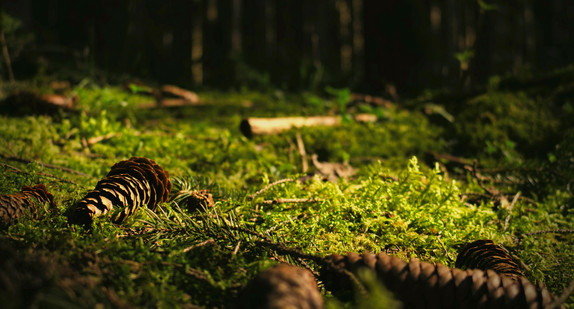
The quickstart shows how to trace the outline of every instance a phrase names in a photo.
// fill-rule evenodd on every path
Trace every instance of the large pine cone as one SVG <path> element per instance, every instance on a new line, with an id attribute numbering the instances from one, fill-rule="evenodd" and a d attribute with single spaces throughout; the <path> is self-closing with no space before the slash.
<path id="1" fill-rule="evenodd" d="M 513 260 L 511 256 L 500 246 L 495 244 L 492 240 L 478 240 L 468 244 L 459 251 L 455 265 L 457 268 L 468 269 L 480 269 L 484 271 L 489 269 L 494 271 L 503 276 L 518 280 L 524 276 L 519 267 Z"/>
<path id="2" fill-rule="evenodd" d="M 68 215 L 69 223 L 74 224 L 90 225 L 95 217 L 105 214 L 114 210 L 114 206 L 122 210 L 111 219 L 116 223 L 122 223 L 140 207 L 145 206 L 154 210 L 159 203 L 167 201 L 172 186 L 167 172 L 153 160 L 141 157 L 131 157 L 130 159 L 114 164 L 106 177 L 98 182 L 94 190 L 90 191 L 85 197 L 74 205 Z"/>
<path id="3" fill-rule="evenodd" d="M 381 253 L 376 255 L 369 253 L 361 255 L 354 253 L 350 253 L 345 256 L 335 255 L 329 256 L 329 260 L 338 268 L 355 272 L 360 268 L 365 267 L 374 271 L 377 276 L 396 297 L 403 302 L 406 308 L 534 308 L 548 306 L 554 299 L 546 288 L 538 288 L 524 277 L 514 280 L 506 276 L 502 276 L 491 270 L 484 271 L 477 269 L 470 270 L 452 269 L 440 264 L 433 264 L 412 259 L 408 263 L 398 258 Z M 321 276 L 327 287 L 335 293 L 352 288 L 351 279 L 334 270 L 328 268 L 323 271 Z"/>
<path id="4" fill-rule="evenodd" d="M 25 186 L 22 187 L 21 192 L 10 194 L 0 195 L 0 226 L 6 226 L 15 222 L 23 216 L 28 210 L 31 217 L 37 218 L 37 208 L 38 204 L 49 203 L 51 209 L 55 207 L 52 194 L 49 193 L 43 184 L 39 184 L 33 187 Z"/>
<path id="5" fill-rule="evenodd" d="M 287 308 L 318 309 L 323 308 L 323 301 L 312 273 L 306 269 L 286 264 L 280 264 L 262 272 L 251 281 L 241 293 L 239 303 L 237 308 L 244 309 L 278 309 Z"/>

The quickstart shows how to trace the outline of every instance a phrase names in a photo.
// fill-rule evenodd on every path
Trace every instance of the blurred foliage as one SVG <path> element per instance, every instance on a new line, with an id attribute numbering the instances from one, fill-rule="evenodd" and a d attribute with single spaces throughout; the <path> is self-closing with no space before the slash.
<path id="1" fill-rule="evenodd" d="M 455 134 L 459 142 L 456 148 L 468 155 L 484 152 L 497 158 L 506 160 L 521 159 L 520 153 L 530 158 L 544 156 L 556 143 L 559 136 L 560 122 L 554 117 L 550 107 L 547 102 L 534 99 L 522 92 L 504 92 L 492 91 L 468 100 L 461 109 L 462 111 L 456 115 Z"/>

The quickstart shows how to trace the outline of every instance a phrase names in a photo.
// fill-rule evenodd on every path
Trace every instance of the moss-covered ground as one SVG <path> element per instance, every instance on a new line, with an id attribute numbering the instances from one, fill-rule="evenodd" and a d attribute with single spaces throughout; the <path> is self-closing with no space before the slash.
<path id="1" fill-rule="evenodd" d="M 205 91 L 198 93 L 204 105 L 168 108 L 140 109 L 136 105 L 150 99 L 115 85 L 99 85 L 85 79 L 68 90 L 78 96 L 79 112 L 57 112 L 46 116 L 5 101 L 0 118 L 0 194 L 17 193 L 23 185 L 45 184 L 54 197 L 58 210 L 42 210 L 39 220 L 23 220 L 0 231 L 0 296 L 0 302 L 7 307 L 99 307 L 220 308 L 232 305 L 243 285 L 257 273 L 279 262 L 288 262 L 318 270 L 314 262 L 276 248 L 287 248 L 318 256 L 349 252 L 381 252 L 454 266 L 458 248 L 476 239 L 491 239 L 506 247 L 521 264 L 529 280 L 546 285 L 554 294 L 560 294 L 574 277 L 574 198 L 572 190 L 574 175 L 573 96 L 572 69 L 555 73 L 551 88 L 521 80 L 493 78 L 488 88 L 476 94 L 453 99 L 444 93 L 432 94 L 383 108 L 362 104 L 345 107 L 348 91 L 330 89 L 327 94 L 236 91 L 223 92 Z M 153 159 L 169 172 L 173 185 L 172 199 L 154 212 L 142 208 L 123 225 L 113 225 L 106 217 L 97 219 L 90 230 L 68 225 L 64 211 L 82 198 L 115 163 L 135 155 Z M 304 115 L 349 114 L 369 111 L 378 117 L 375 123 L 361 123 L 346 119 L 341 126 L 293 129 L 280 134 L 245 138 L 238 129 L 242 117 Z M 387 294 L 377 291 L 348 304 L 322 289 L 329 308 L 372 306 L 388 302 Z M 319 162 L 337 163 L 353 168 L 354 174 L 330 182 L 312 162 L 313 153 Z M 200 211 L 185 209 L 187 193 L 197 189 L 209 189 L 216 204 Z M 50 92 L 45 83 L 36 80 L 25 85 L 39 92 Z M 574 308 L 572 295 L 566 305 Z M 303 171 L 304 159 L 310 169 Z M 286 204 L 284 199 L 300 199 Z"/>

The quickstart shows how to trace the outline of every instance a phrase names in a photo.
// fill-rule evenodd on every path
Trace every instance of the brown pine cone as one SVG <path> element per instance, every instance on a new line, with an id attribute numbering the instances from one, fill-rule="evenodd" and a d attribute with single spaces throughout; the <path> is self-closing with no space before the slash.
<path id="1" fill-rule="evenodd" d="M 549 305 L 553 299 L 552 295 L 544 288 L 538 288 L 523 277 L 515 281 L 507 276 L 502 276 L 491 270 L 484 271 L 477 269 L 470 270 L 452 269 L 440 264 L 432 264 L 412 259 L 408 262 L 382 253 L 377 254 L 365 253 L 361 255 L 354 253 L 349 253 L 345 256 L 333 255 L 328 258 L 335 265 L 335 269 L 325 268 L 321 276 L 327 288 L 338 294 L 338 289 L 347 289 L 352 286 L 348 276 L 344 276 L 336 269 L 345 269 L 353 272 L 365 267 L 374 271 L 378 279 L 408 308 L 528 308 L 543 307 Z"/>
<path id="2" fill-rule="evenodd" d="M 241 293 L 237 308 L 242 309 L 280 309 L 287 308 L 318 309 L 323 308 L 323 301 L 312 273 L 304 268 L 286 264 L 280 264 L 262 272 L 251 281 Z"/>
<path id="3" fill-rule="evenodd" d="M 189 211 L 198 211 L 204 208 L 208 208 L 213 207 L 214 203 L 213 196 L 208 190 L 202 189 L 204 190 L 195 190 L 188 193 L 186 197 L 182 202 L 183 206 Z"/>
<path id="4" fill-rule="evenodd" d="M 478 240 L 468 244 L 459 251 L 455 265 L 457 268 L 466 269 L 480 269 L 484 271 L 489 269 L 494 271 L 503 276 L 518 280 L 524 276 L 519 267 L 513 260 L 511 256 L 500 246 L 495 244 L 492 240 Z"/>
<path id="5" fill-rule="evenodd" d="M 119 207 L 120 211 L 111 218 L 116 223 L 122 223 L 140 207 L 145 206 L 154 210 L 159 203 L 167 201 L 172 186 L 167 172 L 153 160 L 141 157 L 130 157 L 132 158 L 114 164 L 106 177 L 98 182 L 95 189 L 91 191 L 71 208 L 68 214 L 68 219 L 71 224 L 89 225 L 95 217 L 114 211 L 114 207 Z"/>
<path id="6" fill-rule="evenodd" d="M 0 226 L 7 226 L 13 224 L 19 219 L 28 211 L 32 218 L 37 218 L 37 208 L 38 204 L 49 203 L 51 209 L 55 208 L 52 194 L 49 193 L 43 184 L 39 184 L 33 187 L 27 186 L 23 186 L 21 192 L 9 194 L 0 195 Z"/>

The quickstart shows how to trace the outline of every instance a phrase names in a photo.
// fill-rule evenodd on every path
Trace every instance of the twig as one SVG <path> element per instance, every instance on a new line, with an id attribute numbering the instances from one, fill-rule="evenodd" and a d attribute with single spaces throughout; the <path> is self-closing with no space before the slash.
<path id="1" fill-rule="evenodd" d="M 456 261 L 455 260 L 449 253 L 447 249 L 440 239 L 440 234 L 437 238 L 437 240 L 442 247 L 445 252 L 446 256 L 452 261 Z"/>
<path id="2" fill-rule="evenodd" d="M 237 253 L 239 250 L 241 244 L 241 240 L 239 240 L 232 253 L 233 256 L 237 255 Z"/>
<path id="3" fill-rule="evenodd" d="M 287 179 L 282 179 L 269 184 L 265 187 L 260 190 L 249 196 L 248 197 L 249 201 L 253 199 L 267 190 L 276 185 L 287 182 L 291 182 L 295 180 L 294 179 L 286 178 Z"/>
<path id="4" fill-rule="evenodd" d="M 308 262 L 301 258 L 297 258 L 297 261 L 313 274 L 316 278 L 318 278 L 320 277 L 319 273 L 310 266 Z"/>
<path id="5" fill-rule="evenodd" d="M 7 160 L 20 162 L 25 163 L 36 163 L 41 166 L 48 168 L 54 169 L 58 169 L 66 172 L 75 174 L 80 175 L 85 177 L 96 178 L 92 176 L 79 171 L 74 170 L 69 168 L 58 166 L 33 160 L 11 156 L 3 155 L 5 154 L 0 154 L 0 157 Z"/>
<path id="6" fill-rule="evenodd" d="M 208 283 L 213 286 L 214 286 L 213 282 L 211 281 L 207 275 L 203 272 L 194 268 L 189 267 L 182 264 L 163 261 L 160 262 L 161 265 L 170 266 L 185 270 L 187 274 L 195 278 Z"/>
<path id="7" fill-rule="evenodd" d="M 508 225 L 510 218 L 511 213 L 514 206 L 516 202 L 520 196 L 520 192 L 518 192 L 514 197 L 508 209 L 508 213 L 505 219 L 504 225 L 503 228 L 503 232 L 507 230 Z"/>
<path id="8" fill-rule="evenodd" d="M 557 298 L 556 299 L 548 308 L 560 308 L 574 291 L 574 280 L 572 280 L 567 288 L 565 288 L 561 295 Z"/>
<path id="9" fill-rule="evenodd" d="M 478 174 L 478 164 L 477 160 L 474 160 L 473 163 L 471 170 L 472 175 L 477 181 L 480 187 L 486 192 L 493 196 L 496 195 L 495 192 L 492 192 L 491 189 L 488 188 L 484 185 L 483 180 Z"/>
<path id="10" fill-rule="evenodd" d="M 511 254 L 512 258 L 519 263 L 522 268 L 527 272 L 531 272 L 531 270 L 529 266 L 525 263 L 515 254 Z"/>
<path id="11" fill-rule="evenodd" d="M 488 199 L 495 198 L 497 197 L 489 193 L 488 194 L 484 193 L 476 192 L 466 192 L 461 195 L 465 195 L 469 196 L 470 195 L 475 196 L 479 198 L 484 198 Z M 523 201 L 527 202 L 533 205 L 537 205 L 536 201 L 530 198 L 522 196 L 519 196 L 519 199 Z M 513 194 L 507 193 L 501 193 L 498 195 L 509 196 L 507 197 L 513 196 Z"/>
<path id="12" fill-rule="evenodd" d="M 549 233 L 554 233 L 565 234 L 574 233 L 574 229 L 558 229 L 554 230 L 545 230 L 535 231 L 523 234 L 528 236 L 535 235 Z"/>
<path id="13" fill-rule="evenodd" d="M 302 160 L 302 169 L 303 173 L 306 173 L 308 169 L 307 155 L 306 153 L 305 146 L 303 140 L 299 131 L 297 131 L 296 134 L 297 147 Z"/>
<path id="14" fill-rule="evenodd" d="M 194 249 L 200 247 L 213 244 L 215 243 L 213 239 L 208 239 L 208 240 L 198 243 L 184 249 L 183 250 L 184 253 Z"/>
<path id="15" fill-rule="evenodd" d="M 280 198 L 272 200 L 264 200 L 263 203 L 266 204 L 270 205 L 288 203 L 311 203 L 316 202 L 323 201 L 323 199 L 309 198 L 288 198 L 286 199 Z"/>
<path id="16" fill-rule="evenodd" d="M 122 133 L 120 132 L 112 132 L 102 136 L 98 136 L 86 139 L 86 143 L 89 145 L 92 145 L 100 142 L 105 140 L 113 138 L 113 137 L 122 135 Z"/>
<path id="17" fill-rule="evenodd" d="M 63 182 L 75 185 L 83 188 L 85 187 L 69 180 L 60 178 L 54 175 L 42 172 L 37 172 L 36 174 L 38 175 L 47 177 L 55 179 L 61 182 Z M 18 173 L 28 175 L 32 175 L 32 173 L 27 172 L 10 165 L 2 163 L 0 163 L 0 166 L 7 167 L 5 168 L 10 168 L 14 173 Z"/>
<path id="18" fill-rule="evenodd" d="M 516 240 L 515 241 L 516 244 L 520 244 L 525 237 L 530 236 L 549 233 L 567 234 L 574 233 L 574 229 L 558 229 L 552 230 L 548 229 L 550 230 L 543 230 L 535 231 L 527 233 L 519 234 Z"/>

